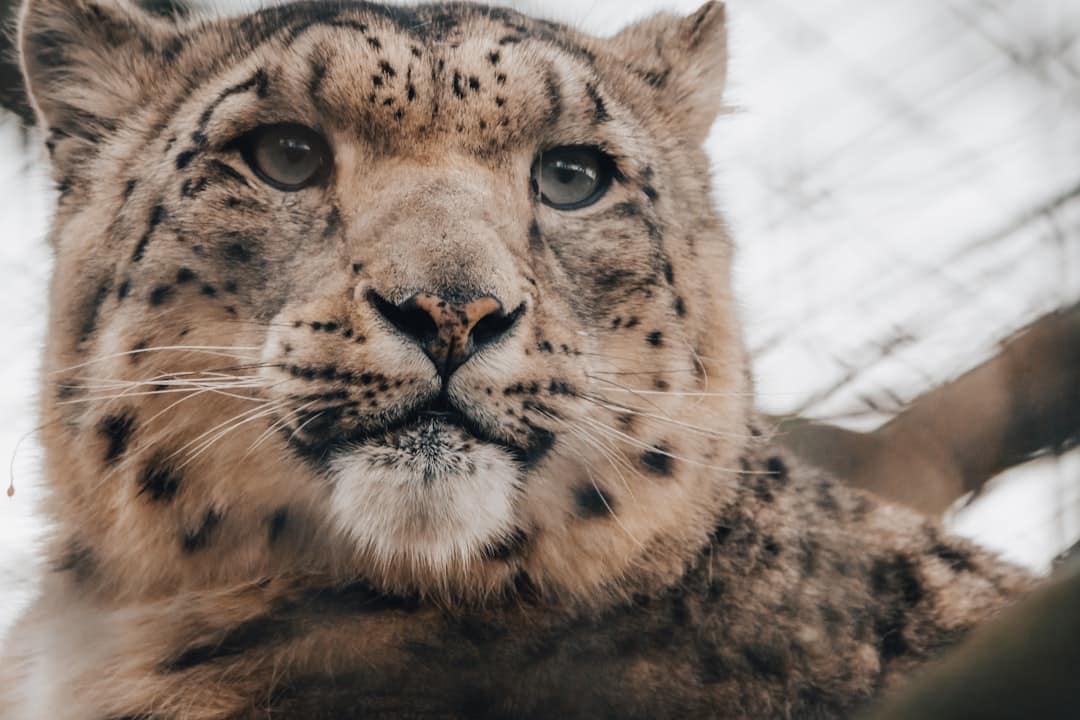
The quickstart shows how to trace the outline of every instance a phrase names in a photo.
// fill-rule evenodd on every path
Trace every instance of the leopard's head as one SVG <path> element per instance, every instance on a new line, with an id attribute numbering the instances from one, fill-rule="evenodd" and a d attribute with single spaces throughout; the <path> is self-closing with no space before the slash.
<path id="1" fill-rule="evenodd" d="M 726 56 L 724 6 L 713 1 L 688 18 L 660 15 L 603 40 L 501 8 L 455 3 L 402 8 L 354 2 L 300 2 L 229 18 L 172 20 L 150 15 L 122 0 L 28 0 L 19 25 L 22 61 L 60 190 L 51 239 L 56 251 L 43 401 L 59 561 L 81 582 L 122 594 L 158 593 L 299 571 L 366 580 L 388 590 L 476 597 L 517 587 L 583 598 L 672 578 L 707 538 L 711 519 L 732 491 L 747 420 L 747 368 L 730 292 L 731 246 L 712 204 L 704 140 L 721 108 Z"/>

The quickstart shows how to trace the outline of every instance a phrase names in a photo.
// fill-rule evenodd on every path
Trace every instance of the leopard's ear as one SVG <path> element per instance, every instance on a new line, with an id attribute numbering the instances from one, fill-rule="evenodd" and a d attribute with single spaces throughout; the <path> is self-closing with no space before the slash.
<path id="1" fill-rule="evenodd" d="M 628 27 L 611 40 L 616 52 L 655 94 L 657 104 L 671 117 L 681 124 L 692 141 L 702 142 L 722 109 L 727 67 L 727 28 L 725 7 L 722 2 L 711 0 L 688 17 L 660 14 Z"/>
<path id="2" fill-rule="evenodd" d="M 167 70 L 169 61 L 178 49 L 179 36 L 174 22 L 146 12 L 128 0 L 25 0 L 21 11 L 18 32 L 19 54 L 28 94 L 42 126 L 52 133 L 94 144 L 117 127 L 121 119 L 154 91 L 155 80 Z"/>

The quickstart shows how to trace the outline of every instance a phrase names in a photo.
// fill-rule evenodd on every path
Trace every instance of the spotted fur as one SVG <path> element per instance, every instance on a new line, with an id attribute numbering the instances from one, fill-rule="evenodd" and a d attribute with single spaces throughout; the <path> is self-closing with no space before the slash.
<path id="1" fill-rule="evenodd" d="M 754 423 L 745 353 L 730 291 L 731 242 L 711 203 L 703 139 L 721 110 L 726 57 L 724 6 L 711 2 L 688 18 L 658 15 L 605 40 L 499 8 L 453 4 L 400 8 L 356 2 L 293 2 L 233 18 L 176 20 L 146 15 L 124 0 L 26 0 L 20 24 L 21 59 L 61 191 L 51 237 L 57 255 L 42 401 L 54 558 L 41 599 L 8 640 L 0 713 L 5 718 L 146 719 L 402 717 L 840 717 L 889 688 L 1028 586 L 1026 576 L 920 518 L 839 485 L 781 456 Z M 314 127 L 334 150 L 326 181 L 291 194 L 266 184 L 247 164 L 236 140 L 256 126 L 284 122 Z M 530 170 L 545 148 L 576 144 L 598 145 L 615 161 L 613 185 L 597 204 L 565 213 L 543 205 Z"/>

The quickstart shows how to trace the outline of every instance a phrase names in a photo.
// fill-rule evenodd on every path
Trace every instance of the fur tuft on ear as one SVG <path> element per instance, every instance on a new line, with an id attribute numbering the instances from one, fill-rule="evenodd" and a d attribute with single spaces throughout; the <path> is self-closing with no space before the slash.
<path id="1" fill-rule="evenodd" d="M 724 108 L 723 97 L 726 81 L 727 59 L 727 30 L 725 5 L 717 0 L 710 0 L 689 17 L 660 14 L 628 27 L 611 40 L 615 50 L 657 95 L 657 103 L 683 126 L 694 142 L 703 142 L 716 118 Z"/>
<path id="2" fill-rule="evenodd" d="M 25 0 L 21 12 L 18 31 L 19 54 L 28 94 L 43 127 L 53 134 L 93 144 L 114 130 L 123 116 L 134 109 L 151 90 L 154 77 L 161 74 L 180 47 L 180 37 L 173 22 L 143 11 L 128 0 Z"/>

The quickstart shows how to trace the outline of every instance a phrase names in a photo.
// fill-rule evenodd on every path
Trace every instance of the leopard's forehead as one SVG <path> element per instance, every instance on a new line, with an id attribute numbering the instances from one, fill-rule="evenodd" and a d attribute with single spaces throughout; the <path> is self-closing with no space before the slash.
<path id="1" fill-rule="evenodd" d="M 246 95 L 250 101 L 234 110 L 235 122 L 301 120 L 364 142 L 377 152 L 394 155 L 457 148 L 485 158 L 499 158 L 519 147 L 540 143 L 595 142 L 615 144 L 605 125 L 631 118 L 630 108 L 605 87 L 604 76 L 611 71 L 602 42 L 555 23 L 528 17 L 509 9 L 457 3 L 404 8 L 362 3 L 304 3 L 268 8 L 240 18 L 222 20 L 193 29 L 182 53 L 215 67 L 219 95 L 198 110 L 200 125 L 221 120 L 217 114 L 233 95 Z M 237 63 L 249 74 L 238 79 Z M 256 89 L 256 97 L 240 91 Z"/>

